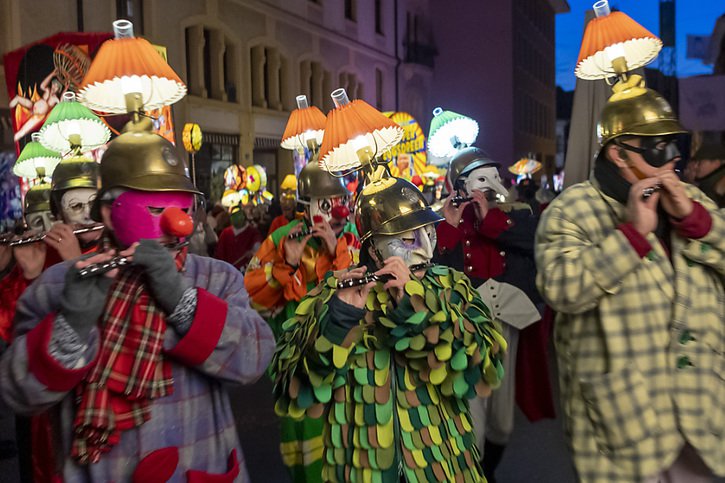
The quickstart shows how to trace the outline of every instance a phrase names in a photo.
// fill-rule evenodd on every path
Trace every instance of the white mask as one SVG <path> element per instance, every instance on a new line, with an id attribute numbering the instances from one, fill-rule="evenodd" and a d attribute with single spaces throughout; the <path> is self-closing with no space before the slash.
<path id="1" fill-rule="evenodd" d="M 314 224 L 316 217 L 320 217 L 329 223 L 338 236 L 347 221 L 347 218 L 343 219 L 333 218 L 333 209 L 340 207 L 347 207 L 347 197 L 338 197 L 320 198 L 312 197 L 309 206 L 310 221 Z"/>
<path id="2" fill-rule="evenodd" d="M 41 211 L 30 213 L 25 215 L 25 219 L 29 229 L 35 231 L 49 231 L 53 224 L 54 220 L 50 211 Z"/>
<path id="3" fill-rule="evenodd" d="M 468 174 L 464 180 L 464 188 L 468 196 L 474 191 L 479 191 L 483 193 L 487 191 L 492 191 L 505 197 L 508 193 L 501 181 L 498 168 L 494 166 L 487 166 L 475 169 Z"/>
<path id="4" fill-rule="evenodd" d="M 90 216 L 90 210 L 97 193 L 96 189 L 90 188 L 76 188 L 65 191 L 62 196 L 60 204 L 61 206 L 62 217 L 65 223 L 73 225 L 87 225 L 95 223 Z"/>
<path id="5" fill-rule="evenodd" d="M 379 256 L 384 260 L 394 256 L 402 258 L 408 266 L 416 265 L 429 262 L 432 259 L 437 241 L 437 237 L 434 224 L 430 224 L 423 227 L 396 235 L 378 235 L 373 237 L 373 244 Z"/>

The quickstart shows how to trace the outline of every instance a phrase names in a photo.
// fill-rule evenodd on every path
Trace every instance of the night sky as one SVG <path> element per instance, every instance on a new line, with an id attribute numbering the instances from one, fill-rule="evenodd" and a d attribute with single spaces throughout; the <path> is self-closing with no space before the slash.
<path id="1" fill-rule="evenodd" d="M 712 66 L 703 64 L 700 59 L 686 59 L 686 34 L 699 35 L 708 35 L 712 33 L 717 18 L 725 12 L 725 0 L 676 0 L 676 24 L 677 74 L 681 77 L 712 73 Z M 592 0 L 567 0 L 572 10 L 568 13 L 556 15 L 556 83 L 566 90 L 572 90 L 575 85 L 574 71 L 583 33 L 585 12 L 595 2 Z M 610 0 L 610 6 L 621 10 L 654 34 L 659 36 L 659 0 Z M 649 65 L 655 68 L 658 60 Z"/>

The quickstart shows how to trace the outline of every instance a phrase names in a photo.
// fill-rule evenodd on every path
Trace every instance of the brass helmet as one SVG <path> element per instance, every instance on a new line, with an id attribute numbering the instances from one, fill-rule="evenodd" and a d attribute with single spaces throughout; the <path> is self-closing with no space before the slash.
<path id="1" fill-rule="evenodd" d="M 47 183 L 42 183 L 30 188 L 27 192 L 24 199 L 24 214 L 47 211 L 49 212 L 51 209 L 50 201 L 51 197 L 51 185 Z"/>
<path id="2" fill-rule="evenodd" d="M 350 194 L 343 184 L 342 178 L 336 178 L 328 172 L 321 169 L 316 162 L 309 162 L 301 171 L 298 178 L 298 190 L 300 199 L 309 202 L 312 197 L 321 198 L 349 196 Z"/>
<path id="3" fill-rule="evenodd" d="M 130 130 L 120 135 L 111 142 L 103 155 L 100 166 L 100 175 L 101 181 L 98 195 L 91 211 L 91 217 L 97 221 L 101 221 L 100 210 L 100 202 L 105 192 L 113 188 L 125 188 L 143 191 L 181 191 L 196 194 L 202 194 L 191 181 L 185 160 L 178 154 L 174 145 L 161 136 L 146 130 Z"/>
<path id="4" fill-rule="evenodd" d="M 358 196 L 356 202 L 356 223 L 361 243 L 375 235 L 394 235 L 417 229 L 426 225 L 438 222 L 444 219 L 429 207 L 421 191 L 410 182 L 400 178 L 386 177 L 370 183 L 365 186 Z"/>
<path id="5" fill-rule="evenodd" d="M 641 77 L 633 75 L 627 83 L 617 84 L 613 87 L 614 92 L 603 109 L 597 127 L 598 140 L 601 147 L 617 137 L 628 135 L 635 136 L 659 136 L 684 133 L 688 132 L 680 124 L 670 105 L 660 94 L 653 90 L 645 87 Z"/>
<path id="6" fill-rule="evenodd" d="M 66 190 L 80 188 L 86 188 L 99 189 L 99 164 L 90 158 L 82 156 L 74 156 L 63 160 L 56 166 L 52 176 L 50 205 L 54 214 L 58 215 L 58 210 L 62 196 Z"/>
<path id="7" fill-rule="evenodd" d="M 500 167 L 500 163 L 493 160 L 481 149 L 476 147 L 470 147 L 459 150 L 450 160 L 448 170 L 448 178 L 452 187 L 455 187 L 458 180 L 462 175 L 465 175 L 478 168 L 490 166 Z"/>

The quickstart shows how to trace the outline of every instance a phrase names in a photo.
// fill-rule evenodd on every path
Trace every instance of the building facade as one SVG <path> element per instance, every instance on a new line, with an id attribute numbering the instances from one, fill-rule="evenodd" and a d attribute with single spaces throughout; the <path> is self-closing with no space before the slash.
<path id="1" fill-rule="evenodd" d="M 204 0 L 194 2 L 167 0 L 0 0 L 0 52 L 7 52 L 62 31 L 110 32 L 113 20 L 126 17 L 134 22 L 136 33 L 167 49 L 168 61 L 188 85 L 188 95 L 173 107 L 177 136 L 186 122 L 197 122 L 205 133 L 203 150 L 196 155 L 197 182 L 206 193 L 218 192 L 219 174 L 229 163 L 260 164 L 267 169 L 269 189 L 275 193 L 285 174 L 293 172 L 292 153 L 278 147 L 296 95 L 305 93 L 311 103 L 326 112 L 333 107 L 329 92 L 344 86 L 351 99 L 360 98 L 383 111 L 392 110 L 409 112 L 427 132 L 434 107 L 438 106 L 472 116 L 480 123 L 479 145 L 506 166 L 529 152 L 553 166 L 555 152 L 554 14 L 568 10 L 566 0 L 530 0 L 494 2 L 475 0 Z M 6 89 L 0 89 L 0 105 L 7 106 Z"/>
<path id="2" fill-rule="evenodd" d="M 556 108 L 554 15 L 570 10 L 566 0 L 507 0 L 498 2 L 474 0 L 449 0 L 432 3 L 432 16 L 436 23 L 435 38 L 438 51 L 434 73 L 432 96 L 434 103 L 446 109 L 470 116 L 478 121 L 480 129 L 477 144 L 505 166 L 511 165 L 523 156 L 531 155 L 544 163 L 548 171 L 553 171 L 556 152 Z"/>

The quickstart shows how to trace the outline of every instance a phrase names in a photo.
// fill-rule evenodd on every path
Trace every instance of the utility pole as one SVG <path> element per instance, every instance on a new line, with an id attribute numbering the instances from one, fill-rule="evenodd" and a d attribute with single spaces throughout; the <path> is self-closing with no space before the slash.
<path id="1" fill-rule="evenodd" d="M 660 0 L 660 8 L 659 12 L 660 22 L 660 30 L 659 35 L 663 43 L 663 47 L 659 55 L 659 69 L 665 76 L 676 76 L 677 72 L 676 49 L 675 24 L 675 0 Z"/>

